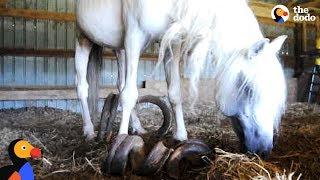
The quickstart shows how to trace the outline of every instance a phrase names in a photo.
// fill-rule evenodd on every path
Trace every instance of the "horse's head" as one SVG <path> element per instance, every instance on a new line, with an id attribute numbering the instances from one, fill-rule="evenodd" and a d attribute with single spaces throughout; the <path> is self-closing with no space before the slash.
<path id="1" fill-rule="evenodd" d="M 268 156 L 273 147 L 273 141 L 274 133 L 278 128 L 280 119 L 285 107 L 286 95 L 286 85 L 282 67 L 277 57 L 277 54 L 286 38 L 286 36 L 281 36 L 270 42 L 268 38 L 260 40 L 247 49 L 245 49 L 235 56 L 229 66 L 224 68 L 220 81 L 220 86 L 218 90 L 218 101 L 222 110 L 226 115 L 231 116 L 234 129 L 239 137 L 244 150 L 259 154 L 265 157 Z"/>

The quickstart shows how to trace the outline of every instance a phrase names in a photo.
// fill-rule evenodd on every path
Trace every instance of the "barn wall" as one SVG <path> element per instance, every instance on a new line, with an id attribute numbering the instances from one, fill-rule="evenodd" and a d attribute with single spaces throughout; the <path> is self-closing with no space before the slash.
<path id="1" fill-rule="evenodd" d="M 36 49 L 73 49 L 75 40 L 75 23 L 71 22 L 59 22 L 43 20 L 26 20 L 22 18 L 0 17 L 0 47 Z M 0 86 L 54 86 L 75 85 L 74 76 L 75 78 L 74 58 L 68 58 L 27 57 L 18 57 L 6 56 L 0 58 Z M 26 8 L 59 12 L 75 12 L 75 0 L 10 0 L 7 7 L 16 8 Z M 40 101 L 0 101 L 0 109 L 5 108 L 15 108 L 35 106 L 40 107 L 46 106 L 65 109 L 75 111 L 79 111 L 79 105 L 77 100 L 42 100 Z M 147 79 L 164 80 L 164 73 L 163 68 L 158 69 L 154 77 L 150 77 L 156 62 L 152 61 L 140 61 L 138 79 L 139 86 Z M 115 61 L 110 61 L 104 58 L 101 79 L 102 86 L 112 85 L 116 85 L 117 74 L 116 70 L 117 66 Z M 288 28 L 276 27 L 268 25 L 261 25 L 261 29 L 264 31 L 266 36 L 275 37 L 279 35 L 286 34 L 292 39 L 294 38 L 293 29 Z M 293 56 L 294 48 L 292 43 L 286 43 L 281 53 Z M 209 77 L 212 69 L 208 63 L 203 74 L 204 77 Z M 156 44 L 146 50 L 149 53 L 155 53 L 158 45 Z M 292 69 L 286 69 L 286 73 L 288 77 L 292 76 Z M 186 70 L 185 75 L 188 76 L 188 71 Z"/>
<path id="2" fill-rule="evenodd" d="M 0 47 L 15 48 L 40 49 L 74 49 L 75 35 L 75 23 L 71 22 L 59 22 L 43 20 L 26 20 L 22 18 L 0 17 Z M 0 58 L 0 86 L 54 86 L 75 85 L 75 78 L 74 58 L 58 58 L 36 57 L 19 57 L 5 56 Z M 75 0 L 12 0 L 8 2 L 8 7 L 13 8 L 26 8 L 59 12 L 75 12 Z M 65 109 L 75 111 L 79 111 L 80 106 L 76 100 L 42 100 L 40 101 L 0 101 L 0 109 L 5 108 L 15 108 L 35 106 L 40 107 L 46 106 Z M 117 77 L 117 66 L 116 61 L 111 61 L 104 58 L 101 82 L 102 86 L 115 85 Z M 138 84 L 141 85 L 144 80 L 146 80 L 151 73 L 155 64 L 155 61 L 141 61 L 139 65 Z M 162 67 L 155 74 L 153 79 L 160 80 L 164 80 L 164 72 Z M 151 53 L 156 48 L 151 46 L 147 51 Z"/>

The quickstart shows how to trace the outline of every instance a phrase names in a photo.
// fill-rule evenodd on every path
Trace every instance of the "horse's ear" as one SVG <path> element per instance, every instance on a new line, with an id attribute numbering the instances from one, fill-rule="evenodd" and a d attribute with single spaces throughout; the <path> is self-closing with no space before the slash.
<path id="1" fill-rule="evenodd" d="M 287 38 L 289 36 L 285 35 L 281 35 L 283 36 L 280 36 L 276 38 L 270 43 L 270 47 L 273 52 L 277 53 L 281 48 L 283 44 Z"/>
<path id="2" fill-rule="evenodd" d="M 266 44 L 269 44 L 270 40 L 266 38 L 262 39 L 258 41 L 248 49 L 247 55 L 249 59 L 251 59 L 255 57 L 261 52 L 262 52 Z"/>

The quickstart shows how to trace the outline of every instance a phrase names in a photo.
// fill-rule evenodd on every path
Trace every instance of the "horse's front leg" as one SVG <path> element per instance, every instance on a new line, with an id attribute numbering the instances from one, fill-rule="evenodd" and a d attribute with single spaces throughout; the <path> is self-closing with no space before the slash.
<path id="1" fill-rule="evenodd" d="M 125 55 L 125 50 L 117 50 L 115 51 L 118 61 L 117 60 L 118 66 L 118 73 L 117 86 L 119 93 L 121 93 L 124 87 L 125 83 L 126 68 Z M 132 109 L 130 123 L 131 123 L 132 131 L 133 133 L 142 134 L 146 133 L 146 131 L 142 126 L 140 121 L 136 113 L 136 109 Z"/>
<path id="2" fill-rule="evenodd" d="M 120 102 L 122 106 L 122 119 L 120 124 L 120 128 L 118 134 L 113 143 L 106 162 L 105 166 L 107 173 L 111 172 L 113 174 L 122 174 L 124 173 L 129 152 L 132 147 L 138 145 L 139 147 L 143 147 L 143 140 L 138 136 L 128 136 L 129 122 L 131 113 L 136 103 L 138 98 L 137 77 L 138 62 L 140 57 L 141 52 L 144 46 L 145 46 L 146 38 L 145 34 L 139 29 L 138 25 L 131 24 L 127 27 L 124 45 L 125 47 L 125 81 L 124 86 L 120 94 Z M 140 158 L 144 156 L 144 152 L 142 149 Z"/>
<path id="3" fill-rule="evenodd" d="M 83 123 L 83 130 L 85 137 L 86 135 L 87 140 L 90 140 L 94 138 L 94 127 L 90 117 L 90 114 L 87 100 L 88 96 L 88 90 L 89 86 L 86 78 L 87 74 L 87 68 L 89 59 L 89 55 L 92 47 L 92 43 L 87 39 L 83 37 L 79 37 L 76 41 L 75 63 L 76 73 L 77 94 L 81 102 Z"/>
<path id="4" fill-rule="evenodd" d="M 131 113 L 136 103 L 138 98 L 137 79 L 137 74 L 138 64 L 141 52 L 146 42 L 146 35 L 139 29 L 141 28 L 133 26 L 135 27 L 128 27 L 125 38 L 126 66 L 125 64 L 126 70 L 126 76 L 123 90 L 121 92 L 120 97 L 120 101 L 122 105 L 123 110 L 122 115 L 122 119 L 120 125 L 119 134 L 128 134 L 129 122 Z"/>
<path id="5" fill-rule="evenodd" d="M 172 49 L 173 51 L 173 55 L 171 60 L 169 62 L 169 58 L 168 53 L 164 59 L 164 64 L 168 89 L 168 92 L 169 100 L 171 104 L 175 118 L 176 122 L 176 128 L 174 133 L 174 137 L 175 139 L 180 141 L 187 140 L 187 133 L 183 116 L 182 103 L 180 81 L 179 65 L 180 61 L 180 55 L 181 45 L 175 44 Z"/>

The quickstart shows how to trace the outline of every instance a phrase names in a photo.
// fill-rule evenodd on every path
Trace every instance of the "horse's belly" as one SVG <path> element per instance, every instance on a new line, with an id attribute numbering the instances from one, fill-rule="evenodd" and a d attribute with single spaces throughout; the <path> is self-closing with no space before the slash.
<path id="1" fill-rule="evenodd" d="M 170 22 L 170 11 L 172 7 L 172 0 L 139 0 L 140 2 L 141 10 L 140 25 L 142 29 L 146 32 L 147 32 L 155 38 L 160 38 L 162 35 L 166 30 L 167 29 Z"/>
<path id="2" fill-rule="evenodd" d="M 123 31 L 123 27 L 121 7 L 121 0 L 79 0 L 77 8 L 77 21 L 78 25 L 84 34 L 91 40 L 98 44 L 115 48 L 121 48 L 122 46 Z"/>

